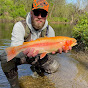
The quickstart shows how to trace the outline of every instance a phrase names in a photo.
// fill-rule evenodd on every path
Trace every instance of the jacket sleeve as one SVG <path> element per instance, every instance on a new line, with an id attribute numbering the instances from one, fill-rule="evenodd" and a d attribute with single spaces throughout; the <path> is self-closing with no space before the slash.
<path id="1" fill-rule="evenodd" d="M 13 28 L 11 40 L 11 46 L 15 46 L 22 45 L 24 41 L 24 39 L 25 31 L 23 26 L 21 22 L 17 22 L 14 26 Z"/>
<path id="2" fill-rule="evenodd" d="M 48 36 L 49 37 L 55 37 L 55 32 L 53 28 L 49 25 Z"/>

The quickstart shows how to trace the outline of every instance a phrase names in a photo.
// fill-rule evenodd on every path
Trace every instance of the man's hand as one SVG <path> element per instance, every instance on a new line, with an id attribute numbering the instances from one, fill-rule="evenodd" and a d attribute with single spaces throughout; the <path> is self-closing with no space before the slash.
<path id="1" fill-rule="evenodd" d="M 63 52 L 67 53 L 68 51 L 72 49 L 70 45 L 68 50 L 65 50 L 63 45 L 62 49 L 61 50 L 61 47 L 60 50 L 59 48 L 57 52 L 53 51 L 52 54 L 60 53 L 61 54 Z"/>
<path id="2" fill-rule="evenodd" d="M 67 47 L 70 49 L 66 50 L 64 49 L 64 45 L 63 47 L 63 52 L 67 53 L 67 52 L 71 50 L 73 48 L 71 46 Z"/>
<path id="3" fill-rule="evenodd" d="M 35 48 L 28 48 L 24 51 L 22 52 L 29 57 L 35 57 L 39 52 L 40 51 L 33 49 Z"/>

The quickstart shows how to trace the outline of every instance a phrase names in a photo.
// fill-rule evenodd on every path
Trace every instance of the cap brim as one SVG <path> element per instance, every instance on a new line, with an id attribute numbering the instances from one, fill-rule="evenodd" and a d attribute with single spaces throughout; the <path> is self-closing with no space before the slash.
<path id="1" fill-rule="evenodd" d="M 32 10 L 38 9 L 42 9 L 48 12 L 47 10 L 41 7 L 37 7 L 39 8 L 32 8 Z"/>

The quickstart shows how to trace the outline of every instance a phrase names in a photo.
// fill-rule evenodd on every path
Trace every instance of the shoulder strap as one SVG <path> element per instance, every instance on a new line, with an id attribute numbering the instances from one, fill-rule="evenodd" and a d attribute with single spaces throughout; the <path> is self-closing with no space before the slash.
<path id="1" fill-rule="evenodd" d="M 48 36 L 49 29 L 49 25 L 43 30 L 42 31 L 40 35 L 40 37 Z"/>
<path id="2" fill-rule="evenodd" d="M 31 38 L 31 32 L 26 22 L 26 20 L 23 20 L 21 21 L 24 27 L 25 31 L 24 42 L 26 42 L 30 40 Z"/>

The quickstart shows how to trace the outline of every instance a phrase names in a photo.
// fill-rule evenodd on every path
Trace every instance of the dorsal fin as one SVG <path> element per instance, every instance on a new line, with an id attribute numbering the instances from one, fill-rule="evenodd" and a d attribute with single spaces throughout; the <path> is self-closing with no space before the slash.
<path id="1" fill-rule="evenodd" d="M 26 44 L 30 43 L 28 42 L 24 42 L 23 45 Z"/>

